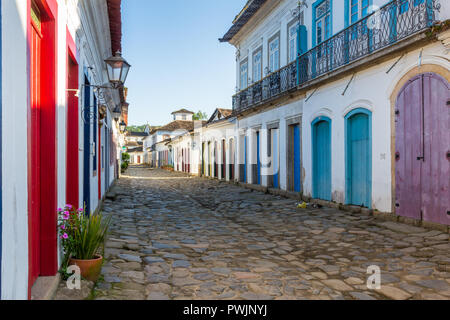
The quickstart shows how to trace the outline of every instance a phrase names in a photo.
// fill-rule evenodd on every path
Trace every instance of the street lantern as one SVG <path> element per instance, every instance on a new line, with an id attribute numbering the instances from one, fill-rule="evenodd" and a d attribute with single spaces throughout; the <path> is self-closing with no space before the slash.
<path id="1" fill-rule="evenodd" d="M 118 122 L 121 115 L 121 110 L 118 104 L 113 111 L 113 117 L 116 122 Z"/>
<path id="2" fill-rule="evenodd" d="M 119 125 L 120 130 L 123 134 L 125 132 L 126 128 L 126 124 L 123 120 Z"/>
<path id="3" fill-rule="evenodd" d="M 105 61 L 107 68 L 108 77 L 111 84 L 116 88 L 123 86 L 126 80 L 131 65 L 123 59 L 119 50 L 114 56 L 107 59 Z"/>

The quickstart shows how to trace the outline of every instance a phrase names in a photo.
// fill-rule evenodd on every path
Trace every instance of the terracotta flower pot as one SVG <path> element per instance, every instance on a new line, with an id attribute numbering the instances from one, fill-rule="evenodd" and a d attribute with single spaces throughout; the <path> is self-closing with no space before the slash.
<path id="1" fill-rule="evenodd" d="M 97 281 L 100 275 L 102 266 L 103 258 L 103 257 L 98 255 L 96 259 L 88 260 L 83 260 L 75 259 L 71 258 L 69 261 L 69 265 L 75 265 L 79 267 L 81 272 L 81 276 L 85 279 L 95 282 Z"/>

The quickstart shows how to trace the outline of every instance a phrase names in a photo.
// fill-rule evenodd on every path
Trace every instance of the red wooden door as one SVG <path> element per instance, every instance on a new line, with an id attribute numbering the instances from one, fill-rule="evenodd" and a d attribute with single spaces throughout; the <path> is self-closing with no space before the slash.
<path id="1" fill-rule="evenodd" d="M 396 152 L 395 156 L 396 162 L 396 213 L 402 216 L 443 224 L 450 224 L 450 126 L 450 111 L 448 103 L 450 99 L 448 82 L 436 74 L 429 73 L 420 75 L 412 79 L 407 83 L 398 96 L 396 108 Z"/>
<path id="2" fill-rule="evenodd" d="M 30 161 L 31 179 L 30 183 L 31 189 L 30 199 L 29 218 L 29 268 L 29 283 L 33 284 L 40 274 L 40 240 L 41 236 L 40 231 L 40 209 L 41 205 L 40 201 L 41 195 L 40 191 L 41 169 L 40 152 L 41 114 L 40 110 L 41 104 L 41 87 L 40 83 L 41 67 L 41 52 L 42 38 L 39 20 L 39 10 L 34 9 L 37 22 L 32 19 L 31 24 L 32 24 L 30 38 L 30 79 L 31 101 L 31 131 L 29 144 L 30 152 Z"/>

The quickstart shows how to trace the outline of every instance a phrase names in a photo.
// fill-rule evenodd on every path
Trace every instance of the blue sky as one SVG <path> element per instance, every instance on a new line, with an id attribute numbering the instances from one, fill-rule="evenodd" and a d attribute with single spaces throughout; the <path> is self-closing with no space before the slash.
<path id="1" fill-rule="evenodd" d="M 218 38 L 222 37 L 231 25 L 232 21 L 245 4 L 247 0 L 172 0 L 168 1 L 144 0 L 126 0 L 122 2 L 123 18 L 123 55 L 132 66 L 126 85 L 129 89 L 128 101 L 130 104 L 129 125 L 139 125 L 148 123 L 152 125 L 162 125 L 171 121 L 170 113 L 183 107 L 195 112 L 199 110 L 206 111 L 209 117 L 217 107 L 231 108 L 231 97 L 234 93 L 235 83 L 235 49 L 229 43 L 219 43 Z"/>

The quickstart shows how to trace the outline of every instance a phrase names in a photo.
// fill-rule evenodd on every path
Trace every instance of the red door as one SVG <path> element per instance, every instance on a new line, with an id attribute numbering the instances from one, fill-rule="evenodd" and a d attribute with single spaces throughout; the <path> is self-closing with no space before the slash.
<path id="1" fill-rule="evenodd" d="M 67 83 L 67 110 L 67 123 L 66 162 L 66 203 L 76 207 L 79 205 L 79 153 L 79 127 L 78 98 L 74 90 L 78 89 L 78 65 L 76 61 L 75 45 L 68 31 L 67 34 L 68 43 L 74 44 L 68 47 L 69 54 L 67 70 L 68 74 Z"/>
<path id="2" fill-rule="evenodd" d="M 398 97 L 395 113 L 396 117 L 396 152 L 395 156 L 396 166 L 396 213 L 403 216 L 443 224 L 450 225 L 450 112 L 449 108 L 450 94 L 448 81 L 435 74 L 430 73 L 417 76 L 409 81 L 401 91 Z"/>
<path id="3" fill-rule="evenodd" d="M 28 197 L 29 223 L 28 237 L 29 245 L 29 277 L 28 288 L 30 296 L 32 286 L 38 276 L 54 276 L 57 272 L 57 210 L 56 129 L 56 38 L 57 4 L 55 0 L 36 0 L 28 9 L 29 25 L 28 32 L 30 76 L 30 103 L 28 129 Z"/>
<path id="4" fill-rule="evenodd" d="M 30 196 L 29 207 L 29 255 L 30 263 L 29 278 L 30 284 L 33 284 L 40 274 L 40 198 L 41 198 L 39 181 L 41 180 L 40 171 L 41 171 L 40 158 L 40 142 L 41 128 L 40 124 L 41 90 L 40 80 L 41 68 L 41 52 L 42 36 L 40 26 L 40 16 L 38 8 L 32 8 L 35 13 L 36 19 L 31 21 L 30 46 L 30 79 L 31 101 L 31 120 L 30 149 L 30 167 L 32 180 L 30 184 L 31 191 Z"/>

